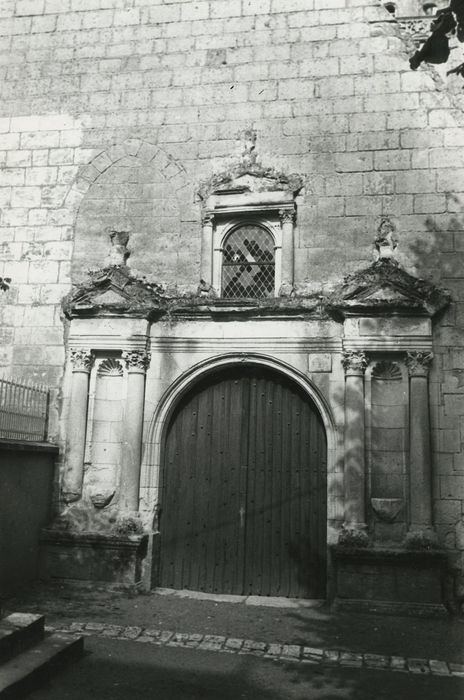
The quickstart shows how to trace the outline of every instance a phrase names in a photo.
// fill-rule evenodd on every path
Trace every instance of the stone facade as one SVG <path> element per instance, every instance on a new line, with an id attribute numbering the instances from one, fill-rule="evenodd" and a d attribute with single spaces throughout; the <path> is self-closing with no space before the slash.
<path id="1" fill-rule="evenodd" d="M 411 506 L 422 528 L 433 527 L 455 573 L 452 598 L 464 599 L 464 459 L 462 427 L 464 396 L 462 334 L 464 322 L 462 197 L 464 192 L 462 95 L 458 76 L 450 76 L 447 85 L 431 66 L 409 71 L 410 40 L 386 9 L 373 0 L 349 3 L 344 0 L 164 0 L 6 0 L 0 10 L 2 99 L 0 109 L 0 276 L 12 279 L 10 289 L 1 295 L 0 364 L 5 372 L 49 382 L 55 392 L 50 427 L 61 448 L 62 494 L 71 512 L 83 495 L 96 511 L 133 512 L 139 499 L 145 529 L 156 527 L 161 427 L 178 388 L 209 362 L 238 362 L 242 352 L 292 373 L 296 382 L 302 374 L 326 424 L 330 456 L 329 542 L 336 542 L 341 523 L 368 528 L 398 544 L 411 524 Z M 281 248 L 277 301 L 227 314 L 214 312 L 214 230 L 257 211 Z M 433 489 L 430 504 L 409 502 L 412 434 L 421 451 L 415 470 L 418 485 Z M 393 259 L 410 277 L 401 281 L 393 272 L 394 301 L 388 302 L 391 284 L 376 277 L 375 261 Z M 356 275 L 344 290 L 342 279 L 363 269 L 380 306 L 356 295 Z M 428 376 L 414 372 L 409 353 L 434 353 Z M 430 410 L 417 425 L 406 417 L 411 400 L 421 402 L 428 396 Z M 368 438 L 363 449 L 346 461 L 350 430 Z M 361 425 L 348 421 L 351 402 L 370 407 Z M 413 279 L 449 289 L 452 303 L 437 301 L 442 293 Z M 366 353 L 366 364 L 344 361 L 342 353 Z M 135 281 L 116 277 L 126 262 Z M 108 456 L 105 445 L 121 445 L 120 457 Z M 395 424 L 395 408 L 401 404 L 406 420 Z M 348 477 L 364 461 L 361 479 Z M 355 509 L 347 519 L 346 493 Z M 125 404 L 110 400 L 115 387 Z M 376 503 L 367 514 L 366 492 Z M 282 207 L 297 213 L 279 218 Z M 385 488 L 391 470 L 397 477 Z"/>

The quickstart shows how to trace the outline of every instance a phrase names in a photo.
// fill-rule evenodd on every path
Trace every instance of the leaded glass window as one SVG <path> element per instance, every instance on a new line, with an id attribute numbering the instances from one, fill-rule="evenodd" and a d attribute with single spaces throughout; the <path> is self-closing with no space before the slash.
<path id="1" fill-rule="evenodd" d="M 227 237 L 223 246 L 222 283 L 222 297 L 227 298 L 261 298 L 275 296 L 275 265 L 274 242 L 273 238 L 269 232 L 259 225 L 247 224 L 234 229 Z"/>

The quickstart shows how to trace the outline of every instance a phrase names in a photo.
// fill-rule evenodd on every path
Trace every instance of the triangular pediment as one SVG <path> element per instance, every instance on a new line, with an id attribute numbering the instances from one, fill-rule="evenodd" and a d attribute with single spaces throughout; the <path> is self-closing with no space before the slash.
<path id="1" fill-rule="evenodd" d="M 147 283 L 132 276 L 125 265 L 112 266 L 90 273 L 87 281 L 75 288 L 64 304 L 65 311 L 69 316 L 105 313 L 114 313 L 129 312 L 134 315 L 144 315 L 153 308 L 158 308 L 163 297 L 161 286 Z"/>
<path id="2" fill-rule="evenodd" d="M 444 290 L 439 289 L 429 282 L 411 275 L 401 268 L 395 260 L 389 259 L 382 259 L 372 265 L 347 277 L 329 298 L 330 307 L 343 315 L 403 313 L 432 316 L 447 305 L 450 299 L 449 294 Z"/>

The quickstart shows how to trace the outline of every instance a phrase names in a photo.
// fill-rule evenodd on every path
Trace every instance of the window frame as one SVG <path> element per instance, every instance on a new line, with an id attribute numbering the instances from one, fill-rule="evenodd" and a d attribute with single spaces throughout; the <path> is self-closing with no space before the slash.
<path id="1" fill-rule="evenodd" d="M 223 297 L 222 282 L 224 251 L 224 246 L 227 240 L 228 236 L 236 230 L 245 226 L 259 226 L 271 236 L 273 242 L 274 254 L 274 297 L 278 296 L 281 283 L 282 261 L 282 230 L 279 217 L 277 211 L 274 218 L 255 215 L 235 216 L 232 218 L 227 217 L 224 219 L 219 215 L 215 215 L 215 223 L 213 227 L 213 275 L 212 273 L 213 287 L 217 290 L 219 298 L 230 298 L 228 297 Z M 230 297 L 231 300 L 249 299 L 254 297 Z M 258 299 L 267 297 L 255 297 Z"/>

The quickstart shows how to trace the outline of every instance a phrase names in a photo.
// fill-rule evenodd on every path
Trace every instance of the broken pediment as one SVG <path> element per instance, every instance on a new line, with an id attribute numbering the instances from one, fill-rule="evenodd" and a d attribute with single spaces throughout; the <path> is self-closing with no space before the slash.
<path id="1" fill-rule="evenodd" d="M 266 168 L 255 162 L 244 161 L 231 169 L 214 175 L 208 180 L 202 183 L 198 192 L 200 199 L 209 206 L 210 202 L 206 202 L 212 197 L 218 197 L 230 195 L 240 195 L 277 192 L 282 196 L 285 192 L 293 198 L 297 195 L 304 185 L 304 180 L 300 175 L 294 174 L 287 175 L 270 168 Z"/>
<path id="2" fill-rule="evenodd" d="M 65 301 L 64 306 L 65 313 L 70 316 L 104 313 L 130 313 L 134 315 L 144 315 L 154 308 L 159 308 L 164 297 L 162 288 L 158 285 L 149 283 L 132 276 L 125 265 L 110 266 L 90 273 L 88 281 L 78 286 Z"/>
<path id="3" fill-rule="evenodd" d="M 422 279 L 417 278 L 409 274 L 392 259 L 381 259 L 372 265 L 349 276 L 343 282 L 330 296 L 328 301 L 330 308 L 344 316 L 351 315 L 378 315 L 392 313 L 433 316 L 439 311 L 447 306 L 450 300 L 449 293 Z"/>

